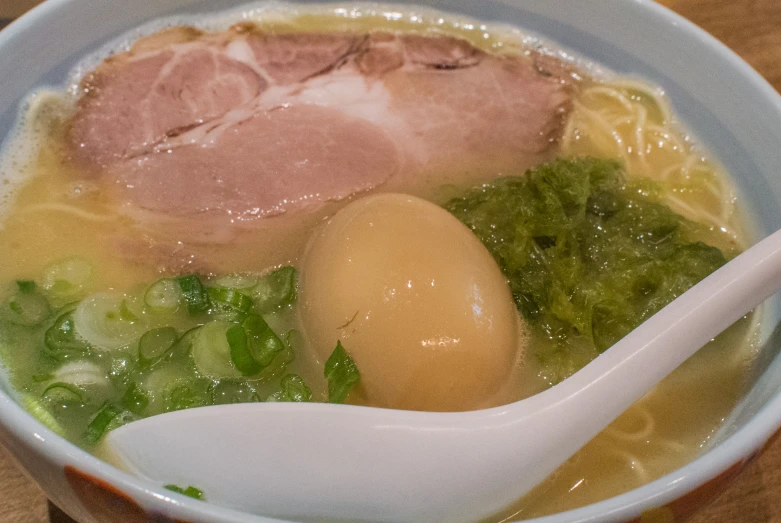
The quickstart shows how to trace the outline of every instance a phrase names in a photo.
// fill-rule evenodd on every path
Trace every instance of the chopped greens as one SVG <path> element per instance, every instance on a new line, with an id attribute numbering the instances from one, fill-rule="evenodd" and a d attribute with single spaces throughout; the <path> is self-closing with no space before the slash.
<path id="1" fill-rule="evenodd" d="M 590 158 L 558 159 L 531 170 L 521 177 L 507 177 L 475 189 L 446 203 L 445 207 L 474 232 L 491 253 L 508 279 L 515 302 L 524 319 L 532 326 L 536 354 L 550 383 L 559 382 L 576 371 L 689 288 L 725 263 L 726 259 L 720 250 L 697 241 L 698 227 L 656 200 L 651 184 L 628 181 L 619 162 Z"/>
<path id="2" fill-rule="evenodd" d="M 352 388 L 360 379 L 360 375 L 357 367 L 352 359 L 338 340 L 336 347 L 328 359 L 325 364 L 324 376 L 328 381 L 328 401 L 331 403 L 343 403 Z"/>
<path id="3" fill-rule="evenodd" d="M 249 290 L 256 286 L 259 278 L 255 275 L 246 273 L 232 273 L 217 278 L 214 282 L 217 287 L 239 290 Z"/>
<path id="4" fill-rule="evenodd" d="M 70 258 L 51 265 L 44 270 L 41 280 L 41 287 L 49 294 L 52 299 L 59 300 L 72 300 L 80 295 L 88 285 L 93 271 L 92 266 L 89 262 L 80 258 Z"/>
<path id="5" fill-rule="evenodd" d="M 267 401 L 286 402 L 310 402 L 312 399 L 312 392 L 304 381 L 300 376 L 293 374 L 289 374 L 281 379 L 280 389 L 267 399 Z"/>
<path id="6" fill-rule="evenodd" d="M 63 382 L 54 382 L 47 386 L 43 391 L 42 396 L 59 403 L 81 402 L 83 398 L 82 392 L 79 388 L 72 384 Z"/>
<path id="7" fill-rule="evenodd" d="M 203 491 L 195 487 L 191 486 L 184 488 L 178 486 L 173 484 L 168 484 L 163 487 L 173 492 L 180 494 L 199 500 L 204 501 L 205 499 Z"/>
<path id="8" fill-rule="evenodd" d="M 179 306 L 183 296 L 182 286 L 177 280 L 170 278 L 163 278 L 151 285 L 146 292 L 144 296 L 144 302 L 150 308 L 159 312 L 175 312 Z"/>
<path id="9" fill-rule="evenodd" d="M 163 391 L 164 411 L 168 412 L 209 405 L 210 401 L 210 396 L 207 384 L 200 380 L 183 378 L 169 384 Z"/>
<path id="10" fill-rule="evenodd" d="M 90 346 L 84 341 L 77 337 L 74 328 L 73 309 L 71 308 L 58 317 L 52 326 L 45 331 L 44 340 L 45 347 L 49 354 L 57 358 L 64 359 L 72 356 L 86 353 Z"/>
<path id="11" fill-rule="evenodd" d="M 262 314 L 287 306 L 294 302 L 296 298 L 296 269 L 291 266 L 284 266 L 262 277 L 257 284 L 251 290 L 252 297 L 255 303 L 256 311 Z"/>
<path id="12" fill-rule="evenodd" d="M 205 312 L 209 306 L 209 300 L 207 292 L 200 279 L 197 275 L 190 275 L 177 278 L 183 298 L 191 315 Z"/>
<path id="13" fill-rule="evenodd" d="M 239 291 L 233 289 L 221 287 L 210 288 L 208 292 L 209 297 L 213 304 L 216 303 L 234 310 L 237 311 L 247 313 L 252 307 L 253 303 L 251 298 Z"/>
<path id="14" fill-rule="evenodd" d="M 230 348 L 231 360 L 235 368 L 246 376 L 258 374 L 272 362 L 277 354 L 283 351 L 285 346 L 278 336 L 272 330 L 259 314 L 251 314 L 239 325 L 235 325 L 229 328 L 226 334 L 228 343 Z"/>
<path id="15" fill-rule="evenodd" d="M 149 404 L 149 400 L 146 394 L 138 386 L 134 381 L 129 386 L 123 397 L 122 402 L 125 409 L 135 414 L 141 415 Z"/>
<path id="16" fill-rule="evenodd" d="M 77 304 L 73 314 L 73 325 L 76 336 L 98 350 L 109 351 L 120 349 L 138 340 L 144 332 L 144 323 L 138 315 L 131 311 L 126 295 L 114 292 L 99 292 L 89 296 Z"/>
<path id="17" fill-rule="evenodd" d="M 109 402 L 106 402 L 89 422 L 86 430 L 85 439 L 88 444 L 95 444 L 101 439 L 114 419 L 122 412 Z"/>
<path id="18" fill-rule="evenodd" d="M 308 402 L 326 399 L 327 380 L 311 381 L 316 394 L 300 375 L 290 373 L 288 367 L 303 342 L 296 334 L 295 295 L 295 269 L 284 266 L 264 275 L 243 274 L 209 277 L 192 275 L 160 279 L 146 287 L 126 292 L 94 292 L 64 306 L 56 305 L 62 300 L 31 280 L 19 280 L 9 285 L 0 318 L 0 350 L 11 371 L 11 382 L 22 392 L 26 408 L 50 428 L 87 448 L 93 447 L 106 433 L 133 420 L 162 413 L 203 406 L 245 402 L 276 401 Z M 42 312 L 34 321 L 19 321 L 9 304 L 34 299 Z M 48 275 L 75 274 L 80 264 L 70 261 L 50 269 Z"/>
<path id="19" fill-rule="evenodd" d="M 51 314 L 51 309 L 49 303 L 43 295 L 37 292 L 34 282 L 17 282 L 18 292 L 5 301 L 2 305 L 0 310 L 3 317 L 9 321 L 24 326 L 35 326 L 40 324 L 46 320 Z"/>
<path id="20" fill-rule="evenodd" d="M 30 293 L 36 291 L 36 285 L 35 281 L 31 280 L 17 280 L 16 283 L 19 291 L 23 293 Z"/>
<path id="21" fill-rule="evenodd" d="M 227 330 L 226 335 L 228 343 L 230 348 L 231 360 L 235 368 L 246 376 L 257 374 L 262 368 L 259 362 L 255 359 L 250 351 L 247 338 L 247 334 L 243 326 L 239 325 L 234 325 Z"/>
<path id="22" fill-rule="evenodd" d="M 47 408 L 45 408 L 40 400 L 30 395 L 24 395 L 20 402 L 23 407 L 42 424 L 57 434 L 63 436 L 67 433 L 64 428 L 50 412 Z"/>
<path id="23" fill-rule="evenodd" d="M 174 346 L 178 338 L 177 332 L 175 328 L 166 326 L 152 329 L 143 334 L 140 339 L 138 349 L 138 358 L 140 366 L 150 367 L 165 357 Z"/>
<path id="24" fill-rule="evenodd" d="M 282 352 L 285 346 L 280 339 L 273 331 L 261 316 L 256 313 L 247 317 L 242 324 L 242 326 L 247 335 L 248 345 L 249 350 L 261 369 L 269 365 L 276 355 L 278 353 Z"/>

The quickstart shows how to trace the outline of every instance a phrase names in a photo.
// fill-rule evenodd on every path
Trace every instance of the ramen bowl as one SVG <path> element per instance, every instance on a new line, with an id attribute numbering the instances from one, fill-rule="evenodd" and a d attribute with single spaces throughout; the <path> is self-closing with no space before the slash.
<path id="1" fill-rule="evenodd" d="M 512 25 L 585 59 L 623 75 L 638 77 L 663 88 L 679 119 L 732 175 L 747 209 L 751 209 L 755 237 L 759 238 L 781 227 L 781 157 L 775 152 L 781 139 L 781 98 L 761 77 L 731 51 L 692 24 L 651 1 L 589 0 L 565 3 L 546 0 L 486 0 L 482 1 L 432 0 L 413 3 L 489 22 Z M 0 390 L 0 440 L 52 501 L 79 522 L 90 523 L 153 521 L 210 522 L 273 521 L 269 518 L 187 498 L 112 467 L 50 431 L 16 403 L 14 393 L 5 379 Z M 681 521 L 714 496 L 754 457 L 781 426 L 781 340 L 775 331 L 781 311 L 775 298 L 760 309 L 760 350 L 750 388 L 697 458 L 674 472 L 621 495 L 571 511 L 533 520 L 538 522 L 629 521 L 655 516 L 664 521 Z M 40 86 L 64 86 L 71 71 L 82 58 L 147 21 L 170 16 L 205 14 L 238 6 L 242 1 L 214 0 L 170 0 L 155 2 L 49 0 L 0 32 L 0 140 L 12 130 L 27 93 Z"/>

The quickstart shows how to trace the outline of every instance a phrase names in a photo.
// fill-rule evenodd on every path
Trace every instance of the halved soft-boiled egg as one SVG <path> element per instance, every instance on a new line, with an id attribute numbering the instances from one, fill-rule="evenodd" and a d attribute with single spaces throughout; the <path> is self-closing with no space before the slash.
<path id="1" fill-rule="evenodd" d="M 306 250 L 301 275 L 302 322 L 305 334 L 320 358 L 325 361 L 339 339 L 361 372 L 360 402 L 375 406 L 404 409 L 439 411 L 467 410 L 498 404 L 500 391 L 511 377 L 523 348 L 523 333 L 507 282 L 488 251 L 467 227 L 444 209 L 419 198 L 401 194 L 383 194 L 363 198 L 343 208 L 312 239 Z"/>

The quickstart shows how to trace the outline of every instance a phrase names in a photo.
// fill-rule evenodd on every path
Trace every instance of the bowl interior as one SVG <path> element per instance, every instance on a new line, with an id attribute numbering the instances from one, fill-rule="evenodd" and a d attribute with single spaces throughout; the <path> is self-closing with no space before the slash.
<path id="1" fill-rule="evenodd" d="M 750 209 L 757 238 L 781 227 L 781 156 L 776 152 L 781 139 L 781 98 L 767 83 L 731 52 L 687 22 L 646 0 L 582 0 L 566 3 L 543 0 L 422 0 L 409 2 L 486 21 L 513 25 L 623 75 L 637 76 L 663 88 L 681 120 L 707 150 L 724 165 L 737 184 L 745 208 Z M 245 3 L 241 0 L 167 0 L 163 2 L 128 2 L 124 0 L 50 0 L 0 33 L 0 143 L 13 127 L 26 94 L 38 86 L 63 86 L 76 63 L 85 55 L 107 44 L 140 24 L 159 17 L 199 14 L 226 9 Z M 781 412 L 762 412 L 770 402 L 780 403 L 781 377 L 781 334 L 773 331 L 781 315 L 778 298 L 762 308 L 762 351 L 755 375 L 755 385 L 718 434 L 713 445 L 723 442 L 722 464 L 761 443 L 781 422 Z M 557 521 L 576 520 L 632 506 L 656 495 L 660 501 L 672 499 L 665 489 L 677 478 L 686 477 L 694 485 L 721 465 L 699 460 L 680 472 L 622 496 L 553 519 Z"/>

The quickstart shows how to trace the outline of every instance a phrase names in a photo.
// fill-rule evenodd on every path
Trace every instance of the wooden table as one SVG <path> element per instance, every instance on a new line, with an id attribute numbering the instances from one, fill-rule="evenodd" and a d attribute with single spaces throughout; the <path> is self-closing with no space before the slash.
<path id="1" fill-rule="evenodd" d="M 737 52 L 771 82 L 781 92 L 781 0 L 659 0 L 707 30 Z M 694 517 L 690 523 L 736 522 L 747 523 L 781 522 L 781 437 L 747 468 L 732 486 L 713 503 Z M 20 473 L 10 461 L 4 449 L 0 446 L 0 523 L 48 523 L 64 522 L 68 520 L 54 508 L 50 518 L 45 496 L 32 482 Z M 26 7 L 39 3 L 34 0 L 0 0 L 0 18 L 16 16 Z"/>

